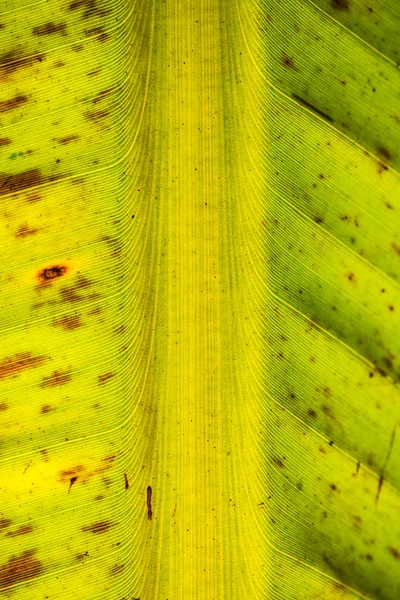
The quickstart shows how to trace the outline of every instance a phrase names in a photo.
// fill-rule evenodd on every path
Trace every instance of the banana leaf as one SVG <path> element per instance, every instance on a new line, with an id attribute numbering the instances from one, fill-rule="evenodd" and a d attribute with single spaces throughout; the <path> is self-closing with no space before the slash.
<path id="1" fill-rule="evenodd" d="M 400 184 L 400 48 L 400 9 L 394 0 L 2 0 L 0 14 L 0 598 L 68 600 L 398 600 L 400 596 Z"/>

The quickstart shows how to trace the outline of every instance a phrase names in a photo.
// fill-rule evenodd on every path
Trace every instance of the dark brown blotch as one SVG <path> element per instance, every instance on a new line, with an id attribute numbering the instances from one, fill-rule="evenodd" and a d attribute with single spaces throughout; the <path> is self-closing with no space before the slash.
<path id="1" fill-rule="evenodd" d="M 32 525 L 26 525 L 24 526 L 20 526 L 17 530 L 8 532 L 5 537 L 15 537 L 28 534 L 32 532 L 33 530 L 34 529 Z"/>
<path id="2" fill-rule="evenodd" d="M 57 326 L 61 327 L 65 330 L 68 331 L 76 329 L 82 326 L 81 320 L 79 315 L 71 315 L 69 316 L 65 316 L 58 320 L 53 323 L 53 326 Z"/>
<path id="3" fill-rule="evenodd" d="M 43 25 L 37 26 L 32 29 L 32 33 L 37 36 L 48 35 L 59 33 L 64 36 L 67 35 L 66 30 L 66 23 L 55 24 L 55 23 L 50 22 Z"/>
<path id="4" fill-rule="evenodd" d="M 388 161 L 392 160 L 392 156 L 390 152 L 386 147 L 380 146 L 377 149 L 378 154 L 384 159 Z"/>
<path id="5" fill-rule="evenodd" d="M 98 376 L 98 385 L 103 385 L 108 381 L 115 376 L 115 373 L 112 373 L 111 372 L 101 375 Z"/>
<path id="6" fill-rule="evenodd" d="M 10 138 L 0 138 L 0 147 L 10 145 L 12 143 Z"/>
<path id="7" fill-rule="evenodd" d="M 390 553 L 396 560 L 400 560 L 400 551 L 393 547 L 388 547 L 388 549 Z"/>
<path id="8" fill-rule="evenodd" d="M 349 0 L 332 0 L 332 7 L 337 10 L 346 12 L 350 12 L 350 5 Z"/>
<path id="9" fill-rule="evenodd" d="M 110 575 L 116 575 L 124 570 L 124 565 L 115 565 L 111 568 L 110 573 Z"/>
<path id="10" fill-rule="evenodd" d="M 47 287 L 51 285 L 52 281 L 61 277 L 67 273 L 68 269 L 65 265 L 53 265 L 42 269 L 38 272 L 37 277 L 40 283 L 40 287 Z"/>
<path id="11" fill-rule="evenodd" d="M 20 555 L 9 558 L 7 562 L 0 567 L 0 588 L 8 588 L 13 585 L 36 577 L 44 571 L 42 564 L 35 556 L 37 550 L 34 549 L 30 550 L 26 550 Z"/>
<path id="12" fill-rule="evenodd" d="M 47 377 L 44 377 L 40 386 L 41 388 L 54 387 L 64 385 L 71 381 L 71 374 L 67 371 L 56 371 Z"/>
<path id="13" fill-rule="evenodd" d="M 60 474 L 60 481 L 63 483 L 70 482 L 71 478 L 77 478 L 79 474 L 83 472 L 86 468 L 82 465 L 77 465 L 77 466 L 70 469 L 61 471 Z"/>
<path id="14" fill-rule="evenodd" d="M 293 57 L 290 56 L 285 53 L 282 53 L 281 59 L 281 63 L 286 67 L 291 69 L 295 71 L 299 71 L 299 70 L 294 61 Z"/>
<path id="15" fill-rule="evenodd" d="M 110 528 L 117 525 L 110 522 L 105 521 L 101 521 L 101 522 L 94 523 L 90 525 L 84 526 L 80 529 L 84 532 L 89 532 L 95 534 L 99 534 L 107 532 Z"/>
<path id="16" fill-rule="evenodd" d="M 274 464 L 281 468 L 284 468 L 285 466 L 283 462 L 278 458 L 274 458 L 273 460 Z"/>
<path id="17" fill-rule="evenodd" d="M 8 52 L 0 57 L 0 76 L 7 76 L 15 73 L 22 68 L 26 68 L 31 66 L 37 62 L 42 62 L 46 56 L 43 53 L 32 56 L 23 57 L 20 50 L 13 50 Z"/>
<path id="18" fill-rule="evenodd" d="M 11 376 L 14 376 L 25 370 L 35 368 L 45 362 L 48 358 L 44 356 L 34 356 L 29 352 L 22 352 L 3 359 L 0 363 L 0 379 Z"/>
<path id="19" fill-rule="evenodd" d="M 112 91 L 112 89 L 110 88 L 100 92 L 93 100 L 92 102 L 95 104 L 101 101 L 109 95 Z"/>
<path id="20" fill-rule="evenodd" d="M 47 404 L 41 407 L 41 414 L 46 414 L 52 411 L 53 410 L 51 406 Z"/>
<path id="21" fill-rule="evenodd" d="M 60 179 L 62 175 L 43 176 L 38 169 L 31 169 L 20 173 L 12 174 L 0 173 L 0 196 L 10 193 L 14 193 L 31 188 L 32 187 Z"/>
<path id="22" fill-rule="evenodd" d="M 0 405 L 0 411 L 3 411 L 8 409 L 8 406 L 6 402 L 1 402 Z"/>
<path id="23" fill-rule="evenodd" d="M 29 99 L 27 95 L 18 94 L 12 98 L 4 101 L 0 101 L 0 113 L 5 113 L 20 108 L 23 104 L 27 103 Z"/>

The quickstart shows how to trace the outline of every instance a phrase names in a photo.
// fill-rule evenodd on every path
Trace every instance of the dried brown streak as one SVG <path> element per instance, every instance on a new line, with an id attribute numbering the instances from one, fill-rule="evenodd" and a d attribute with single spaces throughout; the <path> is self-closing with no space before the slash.
<path id="1" fill-rule="evenodd" d="M 68 491 L 68 494 L 70 494 L 71 489 L 72 485 L 76 482 L 78 478 L 77 476 L 74 476 L 70 478 L 70 483 Z"/>
<path id="2" fill-rule="evenodd" d="M 295 71 L 299 71 L 298 67 L 296 66 L 293 58 L 289 56 L 285 53 L 283 53 L 281 57 L 281 61 L 284 66 L 290 68 Z"/>
<path id="3" fill-rule="evenodd" d="M 330 122 L 334 122 L 333 118 L 317 108 L 313 105 L 302 98 L 296 94 L 292 93 L 292 97 L 297 100 L 302 104 L 313 111 L 320 116 L 321 116 Z"/>
<path id="4" fill-rule="evenodd" d="M 35 234 L 40 230 L 38 229 L 30 228 L 26 223 L 25 225 L 21 225 L 15 235 L 16 238 L 24 238 Z"/>
<path id="5" fill-rule="evenodd" d="M 95 104 L 99 102 L 105 98 L 112 92 L 112 88 L 110 88 L 100 92 L 93 100 L 92 102 Z"/>
<path id="6" fill-rule="evenodd" d="M 110 11 L 99 8 L 97 0 L 74 0 L 69 6 L 69 10 L 72 11 L 80 9 L 84 9 L 82 17 L 83 18 L 95 17 L 95 16 L 99 17 L 106 16 Z"/>
<path id="7" fill-rule="evenodd" d="M 18 95 L 13 98 L 4 101 L 0 101 L 0 113 L 4 113 L 9 112 L 13 110 L 18 109 L 21 105 L 25 104 L 29 100 L 28 96 L 22 95 Z"/>
<path id="8" fill-rule="evenodd" d="M 125 490 L 129 489 L 129 483 L 128 478 L 126 473 L 124 473 L 124 480 L 125 486 Z"/>
<path id="9" fill-rule="evenodd" d="M 152 490 L 151 486 L 148 486 L 147 489 L 147 502 L 148 516 L 148 520 L 152 520 Z"/>
<path id="10" fill-rule="evenodd" d="M 75 140 L 79 139 L 80 136 L 76 135 L 71 135 L 63 138 L 54 138 L 54 140 L 58 142 L 60 144 L 65 145 L 70 143 Z"/>
<path id="11" fill-rule="evenodd" d="M 96 534 L 104 533 L 106 532 L 112 527 L 116 525 L 110 522 L 102 521 L 103 522 L 99 522 L 86 526 L 84 526 L 80 529 L 84 532 L 90 532 Z"/>
<path id="12" fill-rule="evenodd" d="M 56 33 L 60 33 L 63 35 L 67 35 L 66 30 L 66 24 L 64 23 L 57 24 L 50 22 L 43 25 L 34 27 L 32 30 L 32 33 L 37 36 L 48 35 Z"/>
<path id="13" fill-rule="evenodd" d="M 0 521 L 0 530 L 7 528 L 12 524 L 12 521 L 9 519 L 1 518 Z"/>
<path id="14" fill-rule="evenodd" d="M 35 559 L 36 550 L 32 549 L 33 550 L 26 550 L 18 556 L 13 556 L 4 564 L 0 568 L 0 588 L 8 588 L 17 583 L 31 579 L 36 577 L 44 571 L 43 567 L 40 561 L 36 557 Z"/>
<path id="15" fill-rule="evenodd" d="M 69 372 L 55 371 L 52 375 L 43 378 L 42 382 L 39 386 L 43 388 L 50 387 L 55 387 L 60 385 L 64 385 L 70 381 L 71 381 L 71 376 Z"/>
<path id="16" fill-rule="evenodd" d="M 32 56 L 22 57 L 20 50 L 13 50 L 8 52 L 0 57 L 0 79 L 3 75 L 6 77 L 16 72 L 20 69 L 29 67 L 33 65 L 34 63 L 43 61 L 45 57 L 43 53 Z"/>
<path id="17" fill-rule="evenodd" d="M 37 279 L 38 279 L 40 283 L 40 287 L 48 287 L 53 280 L 61 277 L 67 273 L 68 269 L 65 265 L 53 265 L 52 266 L 41 269 L 37 275 Z"/>
<path id="18" fill-rule="evenodd" d="M 0 138 L 0 147 L 5 146 L 6 146 L 12 143 L 10 138 Z"/>
<path id="19" fill-rule="evenodd" d="M 108 381 L 115 376 L 115 373 L 105 373 L 107 374 L 99 375 L 98 378 L 98 385 L 103 385 Z"/>
<path id="20" fill-rule="evenodd" d="M 77 465 L 77 466 L 69 470 L 64 470 L 60 472 L 60 480 L 62 483 L 66 483 L 66 482 L 71 480 L 71 478 L 79 476 L 77 475 L 86 469 L 83 465 Z"/>
<path id="21" fill-rule="evenodd" d="M 84 113 L 84 116 L 88 119 L 97 122 L 99 119 L 104 118 L 110 114 L 106 111 L 105 110 L 101 111 L 97 111 L 93 112 L 88 111 Z"/>
<path id="22" fill-rule="evenodd" d="M 0 363 L 0 379 L 11 376 L 14 376 L 25 370 L 35 368 L 45 362 L 48 358 L 44 356 L 32 356 L 32 353 L 28 352 L 21 352 L 9 357 L 4 358 Z"/>
<path id="23" fill-rule="evenodd" d="M 31 533 L 34 529 L 32 525 L 25 525 L 27 526 L 22 526 L 17 529 L 17 530 L 12 532 L 8 532 L 5 537 L 14 537 Z"/>

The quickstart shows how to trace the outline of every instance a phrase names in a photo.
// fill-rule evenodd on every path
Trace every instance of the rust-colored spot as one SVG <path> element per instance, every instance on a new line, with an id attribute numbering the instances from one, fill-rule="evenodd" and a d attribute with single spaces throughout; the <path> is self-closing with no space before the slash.
<path id="1" fill-rule="evenodd" d="M 78 276 L 76 278 L 76 282 L 75 287 L 83 289 L 85 289 L 91 286 L 92 284 L 90 281 L 80 274 L 78 274 Z"/>
<path id="2" fill-rule="evenodd" d="M 388 308 L 392 313 L 395 309 L 393 305 L 388 305 Z"/>
<path id="3" fill-rule="evenodd" d="M 274 458 L 273 461 L 278 467 L 283 468 L 285 467 L 284 463 L 282 462 L 283 461 L 277 458 Z"/>
<path id="4" fill-rule="evenodd" d="M 295 71 L 299 71 L 299 70 L 294 61 L 293 57 L 289 56 L 285 53 L 282 53 L 281 60 L 282 64 L 286 67 L 291 69 Z"/>
<path id="5" fill-rule="evenodd" d="M 108 381 L 115 376 L 115 373 L 105 373 L 107 374 L 99 375 L 98 378 L 98 385 L 102 385 L 104 384 Z"/>
<path id="6" fill-rule="evenodd" d="M 32 203 L 32 204 L 37 202 L 41 200 L 42 198 L 43 197 L 38 194 L 31 194 L 33 195 L 28 195 L 27 200 L 28 203 Z"/>
<path id="7" fill-rule="evenodd" d="M 43 568 L 41 563 L 35 556 L 36 550 L 26 550 L 20 555 L 11 557 L 7 562 L 0 567 L 0 588 L 8 588 L 17 583 L 31 579 L 43 572 Z"/>
<path id="8" fill-rule="evenodd" d="M 351 272 L 347 274 L 347 276 L 348 280 L 352 282 L 356 282 L 356 278 L 354 274 L 354 273 Z"/>
<path id="9" fill-rule="evenodd" d="M 6 146 L 12 143 L 10 138 L 0 138 L 0 147 L 5 146 Z"/>
<path id="10" fill-rule="evenodd" d="M 35 228 L 31 228 L 26 224 L 22 225 L 21 225 L 15 235 L 16 238 L 23 238 L 36 234 L 39 230 Z"/>
<path id="11" fill-rule="evenodd" d="M 14 537 L 28 534 L 32 532 L 34 528 L 30 525 L 25 525 L 27 526 L 20 526 L 17 530 L 8 532 L 5 537 Z"/>
<path id="12" fill-rule="evenodd" d="M 12 524 L 12 521 L 10 519 L 0 518 L 0 530 L 7 528 Z"/>
<path id="13" fill-rule="evenodd" d="M 89 555 L 87 550 L 85 553 L 80 553 L 76 555 L 76 559 L 77 561 L 81 561 L 88 557 Z"/>
<path id="14" fill-rule="evenodd" d="M 0 411 L 3 411 L 8 409 L 8 406 L 6 402 L 1 402 L 0 405 Z"/>
<path id="15" fill-rule="evenodd" d="M 83 465 L 76 465 L 78 466 L 72 468 L 68 470 L 64 470 L 60 472 L 60 481 L 63 483 L 70 482 L 71 478 L 76 477 L 86 469 Z"/>
<path id="16" fill-rule="evenodd" d="M 95 497 L 94 496 L 94 500 L 98 501 L 102 501 L 100 500 L 104 499 L 104 496 L 103 495 L 99 495 Z"/>
<path id="17" fill-rule="evenodd" d="M 106 532 L 112 527 L 116 525 L 110 522 L 104 521 L 95 523 L 87 526 L 84 526 L 80 529 L 84 532 L 90 532 L 96 534 L 104 533 Z"/>
<path id="18" fill-rule="evenodd" d="M 38 36 L 56 34 L 54 33 L 59 33 L 63 35 L 67 35 L 66 32 L 66 24 L 64 23 L 57 24 L 50 22 L 43 25 L 34 27 L 32 31 L 33 34 Z"/>
<path id="19" fill-rule="evenodd" d="M 61 302 L 70 303 L 79 302 L 85 299 L 84 297 L 77 294 L 75 289 L 74 287 L 71 287 L 67 288 L 61 288 L 60 292 L 61 296 Z"/>
<path id="20" fill-rule="evenodd" d="M 98 41 L 99 41 L 103 43 L 109 40 L 110 39 L 110 35 L 106 32 L 105 32 L 100 35 L 99 34 Z"/>
<path id="21" fill-rule="evenodd" d="M 15 193 L 39 185 L 59 179 L 63 176 L 59 175 L 53 175 L 44 177 L 38 169 L 31 169 L 27 171 L 15 174 L 0 173 L 0 196 L 10 193 Z"/>
<path id="22" fill-rule="evenodd" d="M 58 143 L 64 145 L 68 144 L 77 139 L 79 139 L 80 136 L 76 135 L 71 135 L 63 138 L 54 138 Z"/>
<path id="23" fill-rule="evenodd" d="M 111 568 L 110 573 L 110 575 L 116 575 L 124 570 L 124 565 L 115 565 Z"/>
<path id="24" fill-rule="evenodd" d="M 47 404 L 41 407 L 41 414 L 45 414 L 51 412 L 53 410 L 51 406 Z"/>
<path id="25" fill-rule="evenodd" d="M 71 376 L 69 372 L 65 371 L 56 371 L 48 377 L 44 377 L 40 385 L 42 388 L 49 387 L 55 387 L 60 385 L 64 385 L 70 381 L 71 381 Z"/>
<path id="26" fill-rule="evenodd" d="M 396 560 L 400 560 L 400 551 L 393 547 L 388 547 L 388 549 L 390 553 Z"/>
<path id="27" fill-rule="evenodd" d="M 46 56 L 43 53 L 32 56 L 23 57 L 20 50 L 13 50 L 8 52 L 0 57 L 0 77 L 10 75 L 16 72 L 21 69 L 26 68 L 31 66 L 37 62 L 42 62 Z"/>
<path id="28" fill-rule="evenodd" d="M 393 241 L 391 245 L 393 249 L 400 257 L 400 245 L 399 245 L 394 242 Z"/>
<path id="29" fill-rule="evenodd" d="M 20 94 L 19 94 L 10 99 L 2 101 L 0 101 L 0 113 L 4 113 L 9 112 L 18 108 L 24 104 L 29 100 L 28 96 Z"/>
<path id="30" fill-rule="evenodd" d="M 9 357 L 4 358 L 0 363 L 0 379 L 11 376 L 14 376 L 19 373 L 27 369 L 35 368 L 44 362 L 49 359 L 44 356 L 32 356 L 32 353 L 28 352 L 22 352 Z"/>
<path id="31" fill-rule="evenodd" d="M 72 315 L 68 316 L 65 316 L 58 320 L 53 323 L 53 326 L 59 326 L 63 328 L 63 329 L 67 331 L 69 330 L 73 330 L 82 326 L 81 320 L 79 315 Z"/>
<path id="32" fill-rule="evenodd" d="M 342 11 L 349 12 L 350 9 L 349 0 L 332 0 L 332 7 L 337 10 Z"/>
<path id="33" fill-rule="evenodd" d="M 62 277 L 68 270 L 67 266 L 59 265 L 51 265 L 53 266 L 43 268 L 38 272 L 37 277 L 39 283 L 39 287 L 41 288 L 50 286 L 53 280 Z"/>
<path id="34" fill-rule="evenodd" d="M 102 308 L 99 306 L 95 308 L 88 312 L 90 313 L 87 314 L 93 315 L 100 314 L 102 312 Z"/>

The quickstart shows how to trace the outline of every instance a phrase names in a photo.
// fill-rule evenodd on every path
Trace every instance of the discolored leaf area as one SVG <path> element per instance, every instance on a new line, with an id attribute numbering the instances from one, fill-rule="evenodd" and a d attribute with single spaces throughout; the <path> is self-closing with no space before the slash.
<path id="1" fill-rule="evenodd" d="M 0 17 L 0 464 L 0 598 L 31 600 L 240 600 L 397 600 L 400 596 L 400 287 L 400 81 L 398 47 L 400 14 L 395 0 L 137 0 L 51 0 L 30 4 L 17 0 L 4 0 Z"/>

